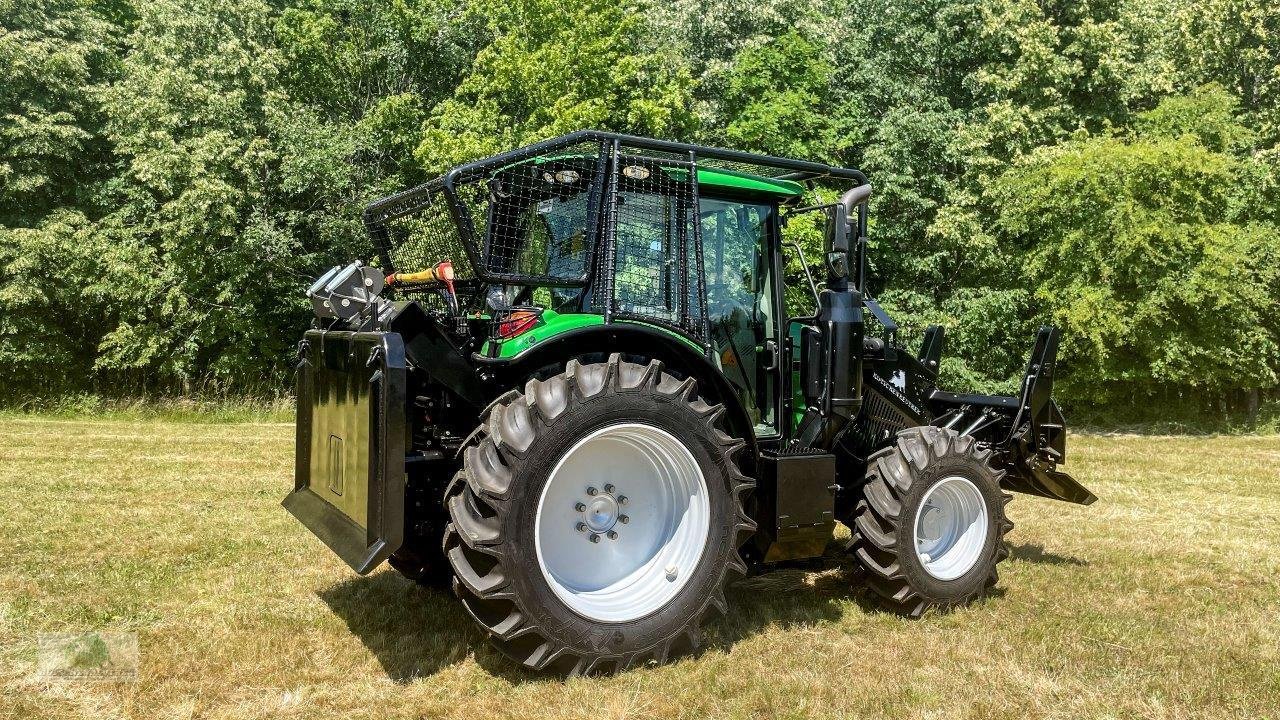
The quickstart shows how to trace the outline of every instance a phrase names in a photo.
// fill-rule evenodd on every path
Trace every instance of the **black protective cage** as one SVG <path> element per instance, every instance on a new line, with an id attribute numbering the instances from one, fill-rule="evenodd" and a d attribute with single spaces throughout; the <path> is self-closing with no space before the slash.
<path id="1" fill-rule="evenodd" d="M 591 130 L 583 130 L 463 165 L 421 186 L 375 201 L 365 209 L 363 220 L 386 271 L 416 271 L 448 258 L 463 286 L 505 285 L 550 288 L 590 288 L 590 308 L 607 319 L 634 319 L 666 326 L 703 343 L 707 338 L 702 238 L 698 213 L 698 169 L 702 167 L 800 183 L 832 178 L 865 184 L 862 172 L 818 163 Z M 552 267 L 546 253 L 530 253 L 515 239 L 531 233 L 529 223 L 543 224 L 534 232 L 543 242 L 561 244 L 557 265 Z M 511 209 L 523 207 L 545 213 L 553 208 L 586 231 L 570 238 L 559 236 L 553 222 Z"/>

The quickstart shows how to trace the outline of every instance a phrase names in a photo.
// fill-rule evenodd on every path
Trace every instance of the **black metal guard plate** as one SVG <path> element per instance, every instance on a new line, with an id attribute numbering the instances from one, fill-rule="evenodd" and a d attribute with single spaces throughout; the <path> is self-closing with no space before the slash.
<path id="1" fill-rule="evenodd" d="M 406 367 L 403 341 L 398 333 L 354 332 L 307 331 L 301 347 L 297 384 L 297 411 L 294 491 L 284 499 L 282 505 L 360 575 L 368 573 L 402 545 L 404 524 L 404 427 L 406 392 Z"/>
<path id="2" fill-rule="evenodd" d="M 762 546 L 763 562 L 775 562 L 821 556 L 831 538 L 835 526 L 833 485 L 836 479 L 835 456 L 827 453 L 805 451 L 798 453 L 780 455 L 769 452 L 763 453 L 756 494 L 760 507 L 760 537 L 756 542 Z"/>

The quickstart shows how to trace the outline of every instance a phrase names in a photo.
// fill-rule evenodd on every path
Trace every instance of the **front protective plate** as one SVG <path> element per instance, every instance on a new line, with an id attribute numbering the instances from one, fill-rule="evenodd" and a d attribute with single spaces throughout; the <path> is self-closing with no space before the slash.
<path id="1" fill-rule="evenodd" d="M 404 435 L 406 367 L 402 338 L 396 333 L 327 332 L 315 330 L 306 333 L 298 372 L 295 489 L 282 504 L 358 573 L 367 573 L 399 547 L 403 539 L 404 465 Z"/>

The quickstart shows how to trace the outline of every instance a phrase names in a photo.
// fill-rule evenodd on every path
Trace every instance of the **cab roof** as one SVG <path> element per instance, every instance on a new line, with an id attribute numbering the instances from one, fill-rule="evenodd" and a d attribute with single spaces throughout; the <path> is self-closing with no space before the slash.
<path id="1" fill-rule="evenodd" d="M 581 130 L 459 166 L 420 186 L 375 201 L 365 208 L 364 219 L 366 226 L 372 227 L 418 210 L 438 192 L 452 194 L 460 185 L 486 180 L 501 169 L 543 157 L 574 154 L 597 156 L 611 153 L 696 166 L 699 184 L 707 187 L 762 192 L 792 201 L 804 193 L 806 182 L 825 179 L 845 180 L 854 186 L 865 184 L 868 180 L 861 171 L 817 162 L 772 156 L 735 150 L 593 130 Z"/>
<path id="2" fill-rule="evenodd" d="M 442 178 L 462 182 L 486 175 L 497 169 L 542 156 L 578 151 L 597 153 L 611 148 L 623 154 L 634 154 L 654 158 L 668 157 L 673 160 L 696 163 L 700 171 L 709 170 L 707 180 L 715 184 L 735 185 L 736 181 L 751 180 L 765 184 L 760 188 L 790 194 L 803 191 L 802 182 L 826 178 L 850 179 L 857 185 L 865 183 L 867 178 L 859 170 L 828 165 L 821 163 L 699 145 L 593 130 L 582 130 L 533 144 L 454 168 Z"/>

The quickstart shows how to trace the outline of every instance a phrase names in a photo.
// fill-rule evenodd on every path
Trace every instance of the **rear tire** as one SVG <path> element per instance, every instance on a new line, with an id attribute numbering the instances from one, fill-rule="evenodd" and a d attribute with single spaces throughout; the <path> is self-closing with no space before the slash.
<path id="1" fill-rule="evenodd" d="M 700 628 L 713 613 L 725 613 L 724 587 L 732 576 L 746 574 L 738 551 L 755 527 L 742 508 L 744 496 L 754 484 L 741 473 L 732 458 L 745 444 L 717 428 L 724 407 L 700 400 L 694 379 L 677 380 L 656 360 L 645 366 L 624 362 L 615 353 L 604 363 L 583 365 L 571 360 L 564 372 L 503 396 L 490 407 L 463 453 L 463 466 L 445 493 L 451 520 L 445 534 L 444 551 L 455 573 L 454 587 L 465 608 L 504 654 L 530 668 L 576 674 L 612 672 L 696 649 L 701 643 Z"/>
<path id="2" fill-rule="evenodd" d="M 854 510 L 851 548 L 871 589 L 888 608 L 916 618 L 931 607 L 948 608 L 964 605 L 984 595 L 998 580 L 997 564 L 1009 555 L 1003 536 L 1014 526 L 1005 517 L 1004 508 L 1012 496 L 1001 491 L 1000 482 L 1005 472 L 992 467 L 992 450 L 979 448 L 975 440 L 947 429 L 925 426 L 900 431 L 894 444 L 870 456 L 863 493 Z"/>

